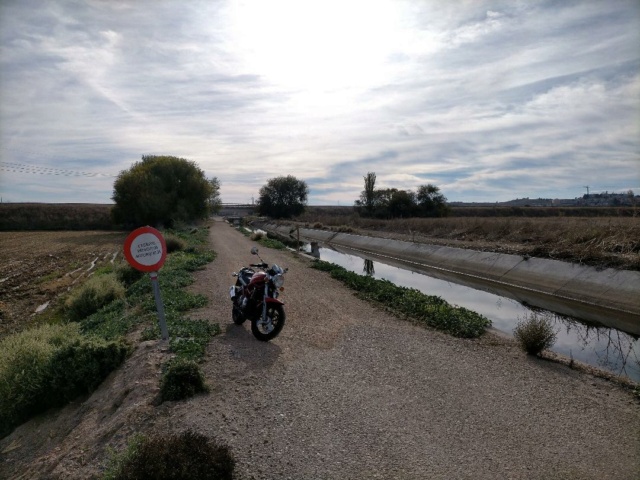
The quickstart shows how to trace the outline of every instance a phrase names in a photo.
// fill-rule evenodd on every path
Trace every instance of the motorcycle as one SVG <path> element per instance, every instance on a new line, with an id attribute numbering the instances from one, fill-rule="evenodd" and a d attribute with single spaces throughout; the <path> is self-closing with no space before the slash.
<path id="1" fill-rule="evenodd" d="M 233 303 L 232 320 L 237 325 L 241 325 L 247 320 L 251 320 L 251 331 L 258 340 L 268 341 L 276 337 L 283 328 L 285 321 L 284 303 L 278 299 L 279 294 L 283 291 L 284 275 L 288 270 L 273 264 L 271 267 L 260 258 L 257 247 L 252 247 L 251 255 L 257 255 L 261 262 L 257 264 L 251 264 L 247 267 L 242 267 L 239 272 L 235 272 L 231 275 L 237 278 L 236 283 L 230 289 L 230 296 Z"/>

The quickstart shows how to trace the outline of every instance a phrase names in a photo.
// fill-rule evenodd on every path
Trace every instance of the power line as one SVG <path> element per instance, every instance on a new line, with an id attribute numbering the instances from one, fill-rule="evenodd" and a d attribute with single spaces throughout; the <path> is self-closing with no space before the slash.
<path id="1" fill-rule="evenodd" d="M 49 175 L 73 177 L 116 177 L 117 175 L 94 172 L 87 172 L 67 169 L 63 169 L 13 162 L 6 162 L 0 161 L 0 171 L 4 171 L 18 173 L 44 175 Z"/>

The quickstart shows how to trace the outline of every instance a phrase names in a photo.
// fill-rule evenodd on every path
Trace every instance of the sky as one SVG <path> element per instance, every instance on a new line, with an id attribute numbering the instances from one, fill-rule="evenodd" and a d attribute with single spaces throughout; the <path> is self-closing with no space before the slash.
<path id="1" fill-rule="evenodd" d="M 640 2 L 636 0 L 529 1 L 439 0 L 209 0 L 1 0 L 0 5 L 0 196 L 3 202 L 53 202 L 110 203 L 116 176 L 146 155 L 172 155 L 195 162 L 207 176 L 220 179 L 222 202 L 252 203 L 268 179 L 289 174 L 308 183 L 310 205 L 352 205 L 364 187 L 364 175 L 375 171 L 378 188 L 414 189 L 428 183 L 437 185 L 449 201 L 489 202 L 523 198 L 576 198 L 586 193 L 640 191 Z"/>

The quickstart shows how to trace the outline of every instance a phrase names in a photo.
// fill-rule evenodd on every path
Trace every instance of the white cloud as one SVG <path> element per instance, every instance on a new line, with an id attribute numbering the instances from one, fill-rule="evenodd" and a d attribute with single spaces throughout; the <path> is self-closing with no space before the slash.
<path id="1" fill-rule="evenodd" d="M 290 174 L 314 180 L 310 200 L 350 203 L 359 195 L 364 173 L 376 170 L 380 183 L 409 189 L 426 182 L 440 184 L 449 200 L 502 200 L 518 196 L 536 197 L 557 188 L 556 196 L 582 194 L 582 184 L 601 182 L 640 190 L 638 167 L 640 159 L 640 56 L 638 52 L 640 8 L 634 1 L 558 3 L 399 1 L 363 2 L 247 2 L 48 2 L 29 0 L 0 5 L 2 51 L 0 55 L 0 160 L 117 173 L 148 153 L 171 154 L 196 160 L 209 175 L 220 177 L 225 201 L 248 201 L 269 177 Z M 0 190 L 8 199 L 61 201 L 67 198 L 108 201 L 109 187 L 85 188 L 79 183 L 64 195 L 58 178 L 19 177 L 15 172 L 0 172 Z M 532 179 L 519 185 L 527 191 L 514 190 L 523 174 Z"/>

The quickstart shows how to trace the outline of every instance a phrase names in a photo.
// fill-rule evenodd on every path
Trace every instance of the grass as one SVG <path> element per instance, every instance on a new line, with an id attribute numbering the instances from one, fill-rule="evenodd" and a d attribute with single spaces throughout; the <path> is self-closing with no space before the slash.
<path id="1" fill-rule="evenodd" d="M 476 338 L 483 334 L 491 324 L 490 320 L 481 315 L 462 307 L 452 306 L 440 297 L 427 295 L 415 289 L 397 286 L 386 280 L 378 280 L 371 277 L 350 272 L 342 267 L 331 263 L 317 260 L 312 263 L 312 267 L 322 271 L 329 272 L 332 277 L 341 281 L 350 288 L 356 291 L 360 297 L 383 305 L 394 313 L 403 315 L 425 325 L 438 329 L 457 337 L 466 338 Z"/>
<path id="2" fill-rule="evenodd" d="M 283 242 L 278 239 L 266 234 L 251 231 L 245 227 L 241 226 L 239 230 L 242 234 L 248 237 L 252 240 L 265 247 L 280 250 L 286 249 L 287 245 Z"/>
<path id="3" fill-rule="evenodd" d="M 67 298 L 65 302 L 66 311 L 69 317 L 72 321 L 78 321 L 85 318 L 118 299 L 124 298 L 125 294 L 125 288 L 119 281 L 115 273 L 109 273 L 101 275 L 97 274 L 91 277 L 82 285 L 71 293 Z"/>
<path id="4" fill-rule="evenodd" d="M 33 203 L 0 203 L 0 231 L 35 230 L 113 230 L 110 215 L 112 205 L 106 204 L 55 204 Z"/>

